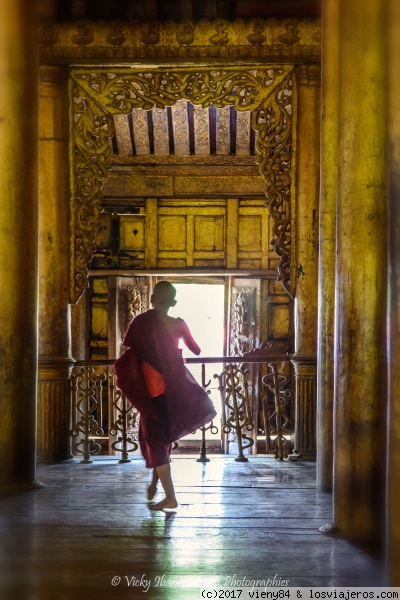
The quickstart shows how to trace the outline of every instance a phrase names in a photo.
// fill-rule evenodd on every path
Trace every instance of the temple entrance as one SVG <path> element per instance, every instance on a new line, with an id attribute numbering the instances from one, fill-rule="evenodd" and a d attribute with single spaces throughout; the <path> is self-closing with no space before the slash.
<path id="1" fill-rule="evenodd" d="M 87 71 L 81 68 L 73 72 L 74 142 L 75 151 L 72 178 L 76 187 L 74 220 L 75 252 L 72 262 L 74 300 L 82 294 L 84 281 L 89 280 L 89 293 L 81 307 L 73 311 L 74 356 L 83 360 L 110 362 L 120 355 L 125 331 L 131 319 L 149 308 L 152 289 L 159 278 L 166 278 L 180 286 L 183 296 L 198 285 L 194 298 L 180 299 L 175 313 L 186 319 L 202 349 L 202 356 L 240 357 L 256 350 L 261 344 L 283 341 L 288 348 L 293 345 L 292 299 L 290 293 L 290 200 L 292 191 L 291 140 L 293 112 L 293 68 L 272 66 L 268 69 L 257 67 L 249 75 L 247 69 L 203 73 L 166 70 L 160 81 L 157 74 L 121 69 Z M 261 379 L 266 370 L 251 366 L 249 377 L 248 418 L 251 422 L 252 452 L 257 452 L 257 435 L 265 420 L 261 410 Z M 211 393 L 216 407 L 224 403 L 221 388 L 227 389 L 222 362 L 190 366 L 199 382 Z M 112 436 L 117 436 L 120 413 L 129 418 L 117 396 L 102 407 L 102 415 L 108 415 L 108 424 L 99 427 L 96 436 L 112 431 L 107 442 L 112 451 L 120 451 Z M 85 138 L 92 129 L 102 151 L 95 150 L 97 174 L 88 199 L 86 193 L 94 151 Z M 228 426 L 218 434 L 219 451 L 229 454 L 237 436 Z M 100 81 L 109 83 L 118 100 L 111 105 Z M 203 313 L 204 323 L 198 310 L 219 305 L 219 318 Z M 93 210 L 95 227 L 82 230 L 82 222 L 90 216 Z M 105 124 L 98 131 L 95 113 L 99 109 Z M 220 289 L 219 300 L 208 298 L 207 291 Z M 215 430 L 207 431 L 207 438 L 217 439 Z M 165 85 L 173 91 L 165 102 Z M 136 422 L 128 425 L 134 437 Z M 228 421 L 234 407 L 226 407 Z M 192 308 L 191 315 L 180 312 Z M 270 196 L 266 199 L 266 180 Z M 98 83 L 92 86 L 92 75 Z M 142 100 L 149 93 L 149 101 Z"/>
<path id="2" fill-rule="evenodd" d="M 174 317 L 182 317 L 187 323 L 193 336 L 200 346 L 202 357 L 221 356 L 225 355 L 226 341 L 226 325 L 225 286 L 224 282 L 211 284 L 203 283 L 174 283 L 177 290 L 177 305 L 170 310 L 169 314 Z M 209 388 L 210 396 L 217 411 L 215 423 L 218 428 L 221 421 L 221 405 L 217 381 L 213 378 L 213 374 L 222 371 L 222 362 L 210 365 L 187 364 L 188 369 L 199 383 L 208 383 L 202 382 L 203 376 L 202 371 L 204 367 L 204 377 L 211 382 Z M 220 441 L 221 437 L 214 429 L 207 429 L 206 434 L 208 449 L 220 451 L 221 447 Z M 201 431 L 197 431 L 181 440 L 179 444 L 181 448 L 190 447 L 193 442 L 198 450 L 198 441 L 201 437 Z M 194 356 L 182 343 L 183 356 L 185 359 Z"/>
<path id="3" fill-rule="evenodd" d="M 277 432 L 276 399 L 264 378 L 268 375 L 268 366 L 262 350 L 262 346 L 274 344 L 287 349 L 291 348 L 291 307 L 287 296 L 274 295 L 274 283 L 267 272 L 264 277 L 235 274 L 229 275 L 182 275 L 172 271 L 168 274 L 156 272 L 148 276 L 138 272 L 117 277 L 107 273 L 91 277 L 86 317 L 90 359 L 88 363 L 82 362 L 83 372 L 77 372 L 75 405 L 78 419 L 94 418 L 88 437 L 95 442 L 88 453 L 123 454 L 126 458 L 138 450 L 137 441 L 138 418 L 130 409 L 112 384 L 112 364 L 124 349 L 123 342 L 125 333 L 131 319 L 150 308 L 151 295 L 155 284 L 162 279 L 170 280 L 177 288 L 177 305 L 170 312 L 171 316 L 184 318 L 202 350 L 200 357 L 196 357 L 183 347 L 183 353 L 188 368 L 202 387 L 209 393 L 218 413 L 210 427 L 203 431 L 194 432 L 179 442 L 177 452 L 198 452 L 203 438 L 207 440 L 207 452 L 228 454 L 255 453 L 275 453 L 276 448 L 273 442 Z M 293 410 L 289 400 L 294 379 L 287 364 L 279 421 L 284 427 L 284 436 L 291 436 Z M 82 397 L 88 399 L 80 402 L 81 386 L 87 386 L 84 370 L 89 369 L 87 375 L 91 383 Z M 245 448 L 238 447 L 238 421 L 245 439 Z M 233 389 L 242 408 L 233 406 Z M 124 450 L 118 441 L 120 436 L 128 441 Z M 75 444 L 75 452 L 80 453 L 80 448 Z"/>

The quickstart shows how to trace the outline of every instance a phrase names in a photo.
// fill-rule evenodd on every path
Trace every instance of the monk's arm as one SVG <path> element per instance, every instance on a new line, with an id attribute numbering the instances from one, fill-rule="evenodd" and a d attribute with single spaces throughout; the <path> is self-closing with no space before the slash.
<path id="1" fill-rule="evenodd" d="M 197 343 L 194 339 L 190 332 L 190 331 L 185 321 L 182 321 L 181 332 L 181 338 L 184 342 L 188 349 L 196 355 L 198 356 L 200 354 L 201 350 Z"/>

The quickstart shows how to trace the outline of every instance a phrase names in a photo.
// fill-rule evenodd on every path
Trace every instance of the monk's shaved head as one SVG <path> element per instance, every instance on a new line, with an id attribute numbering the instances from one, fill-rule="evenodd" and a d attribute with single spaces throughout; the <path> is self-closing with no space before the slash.
<path id="1" fill-rule="evenodd" d="M 153 291 L 152 299 L 163 306 L 168 307 L 172 307 L 175 303 L 176 289 L 170 282 L 166 281 L 160 281 L 154 286 Z"/>

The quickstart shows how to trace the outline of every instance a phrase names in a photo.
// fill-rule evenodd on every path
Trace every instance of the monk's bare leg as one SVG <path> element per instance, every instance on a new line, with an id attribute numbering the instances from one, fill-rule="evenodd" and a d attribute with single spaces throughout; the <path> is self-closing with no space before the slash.
<path id="1" fill-rule="evenodd" d="M 147 497 L 147 498 L 150 502 L 154 497 L 156 493 L 157 489 L 157 485 L 159 478 L 159 477 L 155 468 L 152 471 L 152 479 L 150 484 L 148 488 Z"/>
<path id="2" fill-rule="evenodd" d="M 155 504 L 149 505 L 150 510 L 155 510 L 172 509 L 177 507 L 178 505 L 175 495 L 174 488 L 172 480 L 171 473 L 170 463 L 156 467 L 157 474 L 161 482 L 165 494 L 165 498 L 161 501 Z"/>

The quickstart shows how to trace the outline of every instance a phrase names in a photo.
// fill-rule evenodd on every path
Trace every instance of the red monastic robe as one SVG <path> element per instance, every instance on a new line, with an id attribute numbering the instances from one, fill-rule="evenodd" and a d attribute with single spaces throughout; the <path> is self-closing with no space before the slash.
<path id="1" fill-rule="evenodd" d="M 140 424 L 139 437 L 142 453 L 146 460 L 146 466 L 152 468 L 168 462 L 171 443 L 194 431 L 209 422 L 217 415 L 210 398 L 198 384 L 183 363 L 180 349 L 176 345 L 156 311 L 151 309 L 133 319 L 128 329 L 123 342 L 128 348 L 114 364 L 119 388 L 140 413 Z M 150 398 L 141 366 L 142 361 L 149 363 L 163 376 L 165 383 L 165 394 L 160 405 L 157 399 Z"/>

